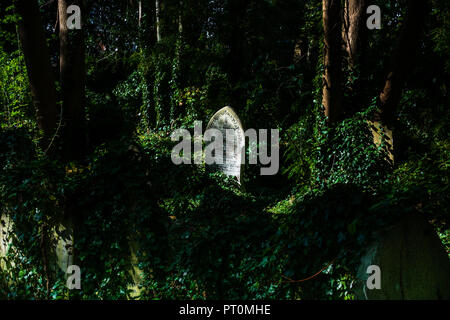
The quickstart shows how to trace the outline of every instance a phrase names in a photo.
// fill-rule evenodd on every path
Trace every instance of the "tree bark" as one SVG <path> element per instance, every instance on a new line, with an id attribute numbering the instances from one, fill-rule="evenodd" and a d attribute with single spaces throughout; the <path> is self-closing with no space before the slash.
<path id="1" fill-rule="evenodd" d="M 427 11 L 427 6 L 426 1 L 422 1 L 408 0 L 408 10 L 407 15 L 391 59 L 390 65 L 384 85 L 383 89 L 379 97 L 380 101 L 381 119 L 388 127 L 392 127 L 394 122 L 395 112 L 401 96 L 402 89 L 413 64 L 415 54 L 418 48 L 421 31 L 424 23 L 424 19 Z"/>
<path id="2" fill-rule="evenodd" d="M 343 26 L 342 35 L 346 56 L 346 60 L 349 72 L 349 79 L 347 79 L 348 101 L 346 101 L 346 107 L 343 111 L 344 117 L 351 117 L 357 112 L 361 111 L 368 103 L 368 96 L 365 91 L 367 88 L 367 70 L 365 58 L 366 53 L 368 29 L 366 25 L 367 14 L 366 13 L 368 0 L 345 0 L 343 11 Z"/>
<path id="3" fill-rule="evenodd" d="M 183 7 L 183 1 L 181 0 L 179 2 L 179 7 L 178 24 L 178 31 L 181 38 L 183 31 L 183 23 L 182 19 Z"/>
<path id="4" fill-rule="evenodd" d="M 60 50 L 60 78 L 63 102 L 63 118 L 64 122 L 63 137 L 63 155 L 66 160 L 79 160 L 83 159 L 86 151 L 85 100 L 85 57 L 83 27 L 79 30 L 75 29 L 69 30 L 67 26 L 67 15 L 68 0 L 58 0 L 59 24 Z M 82 16 L 84 12 L 83 0 L 71 1 L 71 3 L 80 6 Z"/>
<path id="5" fill-rule="evenodd" d="M 341 47 L 341 6 L 339 0 L 323 0 L 323 17 L 324 39 L 324 82 L 322 102 L 325 109 L 325 115 L 330 123 L 335 122 L 340 116 L 342 100 L 341 75 L 342 60 Z"/>
<path id="6" fill-rule="evenodd" d="M 138 1 L 138 26 L 141 27 L 142 9 L 142 2 L 140 1 Z"/>
<path id="7" fill-rule="evenodd" d="M 396 136 L 399 136 L 395 133 L 396 113 L 398 105 L 401 98 L 402 90 L 414 64 L 415 57 L 420 41 L 420 35 L 423 28 L 426 14 L 428 10 L 428 6 L 426 1 L 422 1 L 408 0 L 408 4 L 407 15 L 395 48 L 393 52 L 384 85 L 379 97 L 379 112 L 375 115 L 374 120 L 375 126 L 383 127 L 383 131 L 387 133 L 387 138 L 390 145 L 389 156 L 392 160 L 401 161 L 403 145 Z"/>
<path id="8" fill-rule="evenodd" d="M 343 32 L 343 37 L 348 58 L 349 67 L 354 67 L 361 64 L 361 58 L 364 54 L 365 44 L 367 40 L 366 12 L 367 4 L 367 0 L 345 0 L 343 14 L 343 23 L 344 27 Z"/>
<path id="9" fill-rule="evenodd" d="M 160 42 L 161 38 L 160 21 L 160 0 L 155 0 L 155 10 L 156 28 L 156 41 L 159 42 Z"/>
<path id="10" fill-rule="evenodd" d="M 43 137 L 41 140 L 41 148 L 51 154 L 53 149 L 49 146 L 55 134 L 57 123 L 57 118 L 56 93 L 53 74 L 51 68 L 49 52 L 47 46 L 37 1 L 23 0 L 15 0 L 15 9 L 20 18 L 18 25 L 18 29 L 19 39 L 24 56 L 34 105 L 36 110 L 38 128 L 43 132 Z"/>

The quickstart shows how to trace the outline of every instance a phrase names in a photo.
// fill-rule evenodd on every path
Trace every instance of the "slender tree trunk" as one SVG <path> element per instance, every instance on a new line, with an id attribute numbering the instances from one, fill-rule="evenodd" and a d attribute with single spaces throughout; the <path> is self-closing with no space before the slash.
<path id="1" fill-rule="evenodd" d="M 158 43 L 161 39 L 160 20 L 160 0 L 155 0 L 155 10 L 156 28 L 156 40 Z"/>
<path id="2" fill-rule="evenodd" d="M 69 30 L 67 26 L 67 8 L 69 4 L 67 0 L 58 0 L 59 24 L 60 48 L 60 77 L 63 101 L 63 116 L 64 124 L 63 135 L 64 145 L 63 149 L 64 157 L 68 160 L 78 160 L 83 159 L 86 151 L 85 100 L 85 56 L 83 30 L 83 24 L 81 30 L 74 29 Z M 84 8 L 82 0 L 72 1 L 69 3 L 80 6 L 82 17 L 84 13 Z"/>
<path id="3" fill-rule="evenodd" d="M 37 1 L 31 0 L 15 0 L 15 9 L 20 18 L 18 25 L 18 33 L 21 46 L 25 59 L 34 105 L 36 110 L 38 127 L 43 133 L 43 137 L 41 140 L 41 147 L 51 153 L 53 148 L 48 149 L 56 130 L 57 120 L 56 94 L 54 80 L 51 68 L 49 52 L 46 43 L 45 37 Z"/>
<path id="4" fill-rule="evenodd" d="M 142 10 L 142 2 L 140 1 L 138 1 L 138 24 L 140 28 L 141 26 Z"/>
<path id="5" fill-rule="evenodd" d="M 179 35 L 181 36 L 183 32 L 182 16 L 183 10 L 183 1 L 181 0 L 179 2 L 179 8 L 178 23 L 178 27 Z"/>
<path id="6" fill-rule="evenodd" d="M 323 0 L 323 17 L 324 39 L 324 82 L 322 102 L 325 109 L 325 115 L 330 123 L 336 121 L 340 116 L 342 100 L 341 75 L 342 62 L 341 45 L 341 9 L 340 0 Z"/>

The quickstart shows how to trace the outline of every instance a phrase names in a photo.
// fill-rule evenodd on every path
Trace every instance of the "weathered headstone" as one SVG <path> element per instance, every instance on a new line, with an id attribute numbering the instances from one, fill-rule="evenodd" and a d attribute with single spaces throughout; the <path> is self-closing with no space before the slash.
<path id="1" fill-rule="evenodd" d="M 206 131 L 213 129 L 219 130 L 222 134 L 223 140 L 223 152 L 219 152 L 219 154 L 215 155 L 216 163 L 211 166 L 211 168 L 216 168 L 227 175 L 236 177 L 239 183 L 241 178 L 242 154 L 245 144 L 245 139 L 243 127 L 239 118 L 232 108 L 227 106 L 221 109 L 214 114 L 207 125 Z"/>
<path id="2" fill-rule="evenodd" d="M 136 254 L 139 248 L 139 244 L 136 240 L 136 235 L 132 235 L 129 240 L 130 254 L 130 261 L 131 267 L 128 271 L 131 277 L 132 282 L 128 284 L 127 288 L 129 289 L 129 297 L 132 299 L 138 299 L 143 290 L 142 286 L 141 286 L 144 279 L 144 274 L 143 270 L 139 268 L 139 260 L 137 254 Z"/>
<path id="3" fill-rule="evenodd" d="M 425 218 L 416 213 L 405 217 L 374 244 L 362 259 L 360 267 L 357 274 L 359 281 L 358 289 L 356 293 L 358 299 L 380 300 L 429 299 L 433 300 L 442 299 L 450 299 L 450 260 L 444 248 L 435 231 Z M 380 271 L 381 289 L 368 289 L 366 280 L 370 276 L 367 272 L 367 268 L 372 265 L 378 266 Z"/>
<path id="4" fill-rule="evenodd" d="M 57 271 L 58 268 L 64 273 L 66 273 L 68 266 L 72 265 L 73 261 L 73 254 L 72 250 L 73 234 L 72 227 L 70 221 L 58 222 L 53 228 L 52 226 L 52 235 L 49 240 L 49 256 L 46 257 L 48 260 L 52 271 Z M 15 266 L 14 260 L 24 255 L 17 247 L 11 245 L 14 234 L 14 225 L 12 220 L 7 213 L 2 213 L 0 216 L 0 269 L 5 272 L 10 272 L 10 268 Z M 8 253 L 12 253 L 9 258 Z M 7 259 L 9 263 L 5 263 Z"/>
<path id="5" fill-rule="evenodd" d="M 12 230 L 12 222 L 7 214 L 1 212 L 0 217 L 0 258 L 5 257 L 7 255 L 10 244 L 11 243 L 10 234 Z M 3 261 L 0 259 L 0 268 L 4 267 L 3 266 Z"/>
<path id="6" fill-rule="evenodd" d="M 73 227 L 71 219 L 63 219 L 53 227 L 53 234 L 54 248 L 56 255 L 56 263 L 59 268 L 62 272 L 66 273 L 69 266 L 73 264 Z"/>

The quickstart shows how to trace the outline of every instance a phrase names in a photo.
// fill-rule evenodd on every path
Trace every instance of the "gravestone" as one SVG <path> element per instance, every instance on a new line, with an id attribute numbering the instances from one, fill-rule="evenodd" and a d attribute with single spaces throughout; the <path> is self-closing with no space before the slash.
<path id="1" fill-rule="evenodd" d="M 4 267 L 4 262 L 1 258 L 6 257 L 9 248 L 11 243 L 10 234 L 12 230 L 12 222 L 7 214 L 1 212 L 0 216 L 0 268 Z"/>
<path id="2" fill-rule="evenodd" d="M 70 220 L 65 220 L 57 223 L 52 229 L 53 234 L 50 238 L 50 243 L 51 253 L 49 257 L 47 257 L 51 263 L 53 269 L 59 268 L 62 272 L 66 273 L 68 266 L 73 265 L 73 232 Z M 9 250 L 14 250 L 14 254 L 22 255 L 20 251 L 14 246 L 11 247 L 12 239 L 11 239 L 14 233 L 13 222 L 9 215 L 3 212 L 0 216 L 0 268 L 4 271 L 8 271 L 7 265 L 4 259 L 6 259 Z M 15 262 L 10 259 L 8 259 L 13 267 Z M 57 256 L 53 257 L 53 252 Z"/>
<path id="3" fill-rule="evenodd" d="M 218 170 L 229 176 L 235 176 L 240 184 L 242 169 L 242 152 L 244 149 L 245 143 L 245 139 L 243 127 L 239 118 L 231 107 L 226 106 L 215 113 L 210 120 L 207 126 L 206 130 L 211 129 L 217 129 L 222 133 L 223 139 L 223 153 L 216 158 L 218 163 L 211 165 L 210 168 Z"/>
<path id="4" fill-rule="evenodd" d="M 377 242 L 373 244 L 362 259 L 357 275 L 358 281 L 356 295 L 358 299 L 367 300 L 396 300 L 425 299 L 435 300 L 450 299 L 450 259 L 434 229 L 425 218 L 417 213 L 413 213 L 406 216 L 383 235 Z M 378 265 L 380 270 L 381 289 L 368 289 L 366 282 L 369 276 L 366 269 L 371 265 Z"/>
<path id="5" fill-rule="evenodd" d="M 65 273 L 70 265 L 73 265 L 73 227 L 71 219 L 61 219 L 53 228 L 53 250 L 55 250 L 56 256 L 56 263 L 60 270 Z"/>

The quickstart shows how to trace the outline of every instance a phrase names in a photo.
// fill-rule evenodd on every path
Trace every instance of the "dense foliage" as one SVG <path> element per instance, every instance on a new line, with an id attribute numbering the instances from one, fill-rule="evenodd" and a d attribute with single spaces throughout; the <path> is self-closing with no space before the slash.
<path id="1" fill-rule="evenodd" d="M 386 62 L 405 13 L 405 1 L 373 1 L 382 7 L 383 29 L 369 31 L 366 92 L 360 95 L 346 90 L 343 97 L 352 102 L 342 122 L 330 125 L 324 117 L 321 103 L 323 62 L 321 1 L 165 1 L 161 16 L 161 41 L 155 41 L 155 3 L 142 1 L 142 15 L 139 19 L 136 1 L 88 1 L 86 24 L 86 134 L 90 140 L 85 158 L 75 161 L 49 155 L 38 144 L 39 137 L 24 59 L 18 43 L 12 0 L 0 3 L 0 203 L 1 223 L 13 225 L 8 255 L 0 258 L 0 298 L 104 299 L 137 298 L 131 284 L 139 282 L 139 298 L 236 299 L 353 299 L 356 284 L 355 273 L 365 247 L 386 227 L 411 210 L 423 213 L 435 228 L 450 255 L 448 167 L 450 156 L 448 98 L 449 71 L 448 2 L 431 0 L 431 13 L 427 18 L 416 66 L 405 86 L 397 114 L 398 162 L 389 158 L 386 138 L 375 144 L 369 120 L 374 112 Z M 259 165 L 244 165 L 243 187 L 221 173 L 209 173 L 203 165 L 174 165 L 170 160 L 172 130 L 182 127 L 192 130 L 195 119 L 206 123 L 220 107 L 232 105 L 246 128 L 278 128 L 280 132 L 280 172 L 274 176 L 259 176 Z M 82 290 L 67 290 L 65 274 L 52 261 L 53 226 L 70 215 L 74 228 L 74 263 L 82 268 Z M 53 33 L 55 5 L 39 1 L 54 70 L 57 75 L 58 37 Z M 350 68 L 345 68 L 343 77 L 350 83 L 359 79 Z M 294 55 L 299 43 L 304 53 Z M 61 140 L 53 141 L 60 148 Z"/>

